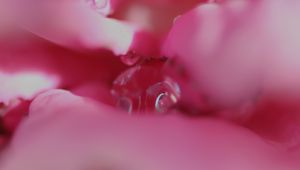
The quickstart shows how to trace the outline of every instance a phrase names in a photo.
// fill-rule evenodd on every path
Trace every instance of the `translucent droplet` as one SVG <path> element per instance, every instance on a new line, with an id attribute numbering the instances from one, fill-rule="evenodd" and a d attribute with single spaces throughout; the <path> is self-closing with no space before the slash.
<path id="1" fill-rule="evenodd" d="M 128 54 L 123 55 L 122 54 L 120 58 L 123 63 L 129 66 L 131 66 L 137 63 L 141 58 L 141 56 L 136 54 L 135 52 L 131 51 L 127 53 Z"/>
<path id="2" fill-rule="evenodd" d="M 141 68 L 141 66 L 135 66 L 137 67 L 133 67 L 127 70 L 122 73 L 115 79 L 113 83 L 114 85 L 123 86 L 127 84 L 129 80 L 130 81 L 133 77 L 133 75 L 138 72 Z"/>
<path id="3" fill-rule="evenodd" d="M 147 106 L 149 110 L 154 110 L 163 113 L 167 111 L 171 108 L 177 103 L 180 98 L 180 89 L 177 83 L 172 80 L 172 79 L 167 77 L 163 82 L 159 82 L 149 87 L 146 92 L 147 97 L 146 100 Z"/>
<path id="4" fill-rule="evenodd" d="M 175 105 L 178 101 L 180 97 L 181 92 L 178 84 L 172 79 L 162 71 L 165 61 L 157 60 L 144 62 L 142 65 L 135 66 L 125 71 L 118 76 L 113 83 L 111 93 L 115 99 L 118 107 L 130 113 L 157 112 L 162 113 L 167 111 Z"/>
<path id="5" fill-rule="evenodd" d="M 159 94 L 159 95 L 156 99 L 155 103 L 155 107 L 158 112 L 165 112 L 175 104 L 176 104 L 177 100 L 175 96 L 171 94 L 171 95 L 167 92 L 166 92 Z"/>
<path id="6" fill-rule="evenodd" d="M 141 101 L 140 103 L 141 90 L 139 86 L 136 82 L 137 81 L 136 77 L 137 77 L 141 69 L 141 66 L 136 66 L 131 68 L 130 68 L 122 73 L 114 80 L 113 85 L 111 92 L 112 96 L 115 98 L 116 102 L 116 106 L 129 113 L 136 111 L 140 109 Z"/>
<path id="7" fill-rule="evenodd" d="M 133 103 L 132 103 L 131 99 L 130 99 L 126 97 L 120 97 L 117 102 L 116 105 L 116 106 L 122 110 L 127 111 L 125 112 L 131 113 L 132 111 L 132 107 Z"/>
<path id="8" fill-rule="evenodd" d="M 207 110 L 207 99 L 205 99 L 205 97 L 201 92 L 202 90 L 199 85 L 197 85 L 189 75 L 188 69 L 184 66 L 184 62 L 182 62 L 180 58 L 175 56 L 176 57 L 171 58 L 165 63 L 163 71 L 169 76 L 173 78 L 180 87 L 181 94 L 180 98 L 180 102 L 176 105 L 176 109 L 189 116 L 194 116 L 201 115 L 205 114 L 209 112 L 209 110 Z M 176 85 L 173 85 L 174 88 L 176 88 Z M 168 81 L 171 82 L 173 81 Z"/>

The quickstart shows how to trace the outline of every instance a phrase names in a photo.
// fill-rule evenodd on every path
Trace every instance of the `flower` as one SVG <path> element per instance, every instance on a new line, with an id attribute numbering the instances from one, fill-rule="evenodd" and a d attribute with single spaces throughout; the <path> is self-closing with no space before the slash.
<path id="1" fill-rule="evenodd" d="M 2 118 L 0 143 L 6 142 L 0 161 L 0 170 L 29 170 L 48 169 L 67 170 L 100 169 L 141 169 L 148 170 L 187 169 L 191 170 L 206 169 L 212 170 L 253 169 L 270 170 L 294 169 L 300 166 L 299 162 L 298 79 L 298 65 L 299 43 L 298 28 L 299 4 L 295 1 L 290 2 L 266 0 L 249 1 L 245 0 L 182 1 L 174 0 L 153 1 L 149 0 L 105 0 L 95 1 L 87 0 L 59 1 L 18 0 L 10 2 L 6 1 L 0 2 L 9 9 L 0 14 L 3 18 L 10 16 L 11 20 L 0 19 L 2 36 L 0 50 L 0 97 Z M 114 107 L 114 98 L 110 93 L 116 85 L 126 94 L 136 97 L 137 101 L 148 107 L 158 103 L 144 94 L 164 83 L 164 88 L 151 93 L 152 97 L 164 90 L 171 90 L 161 94 L 172 97 L 172 92 L 177 92 L 172 104 L 172 108 L 138 110 L 138 114 L 131 115 Z M 119 59 L 127 56 L 138 60 L 127 65 Z M 127 104 L 130 98 L 120 105 L 132 113 L 132 108 Z M 157 70 L 162 70 L 158 76 Z"/>

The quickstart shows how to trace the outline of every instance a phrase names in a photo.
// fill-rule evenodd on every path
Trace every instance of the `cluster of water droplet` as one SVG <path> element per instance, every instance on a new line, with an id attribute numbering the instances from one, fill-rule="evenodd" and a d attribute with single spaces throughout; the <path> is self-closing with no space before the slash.
<path id="1" fill-rule="evenodd" d="M 116 106 L 121 109 L 126 111 L 129 113 L 148 112 L 165 113 L 171 108 L 176 105 L 179 100 L 181 95 L 181 91 L 179 86 L 177 82 L 173 80 L 170 76 L 165 73 L 164 70 L 166 63 L 166 59 L 147 59 L 137 64 L 138 61 L 141 61 L 141 58 L 132 52 L 128 54 L 121 57 L 121 61 L 130 66 L 134 65 L 134 66 L 126 70 L 117 77 L 113 83 L 113 86 L 111 92 L 116 101 Z"/>

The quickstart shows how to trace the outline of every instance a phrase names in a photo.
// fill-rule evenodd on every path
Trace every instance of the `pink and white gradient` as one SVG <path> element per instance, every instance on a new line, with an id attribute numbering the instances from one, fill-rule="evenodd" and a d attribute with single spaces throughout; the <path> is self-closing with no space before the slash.
<path id="1" fill-rule="evenodd" d="M 180 170 L 184 169 L 193 170 L 205 169 L 210 170 L 295 170 L 300 168 L 299 107 L 300 39 L 299 4 L 297 0 L 286 1 L 282 0 L 184 0 L 99 0 L 96 4 L 88 0 L 1 0 L 0 5 L 0 110 L 2 116 L 0 122 L 1 170 L 94 170 L 99 169 Z M 114 79 L 129 67 L 120 62 L 120 56 L 132 51 L 143 57 L 151 57 L 156 58 L 162 56 L 173 59 L 186 75 L 185 79 L 177 75 L 177 81 L 182 83 L 182 104 L 186 107 L 201 107 L 205 113 L 199 111 L 198 116 L 191 117 L 185 116 L 189 110 L 171 109 L 165 116 L 158 116 L 154 113 L 130 116 L 114 107 L 110 92 Z"/>

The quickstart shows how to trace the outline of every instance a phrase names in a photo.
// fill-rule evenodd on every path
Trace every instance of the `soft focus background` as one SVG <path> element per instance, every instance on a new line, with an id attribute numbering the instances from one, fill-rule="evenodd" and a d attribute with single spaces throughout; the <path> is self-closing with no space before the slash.
<path id="1" fill-rule="evenodd" d="M 213 170 L 295 170 L 300 168 L 299 134 L 300 62 L 300 20 L 300 3 L 296 0 L 185 0 L 0 0 L 0 143 L 1 149 L 0 170 L 104 170 L 108 169 L 171 170 L 183 169 L 194 170 L 204 169 Z M 157 109 L 157 101 L 168 94 L 170 98 L 164 98 L 158 105 L 164 108 Z M 151 97 L 145 95 L 151 87 L 155 87 Z M 125 93 L 127 98 L 118 98 L 119 93 Z M 164 83 L 163 86 L 151 86 Z"/>

